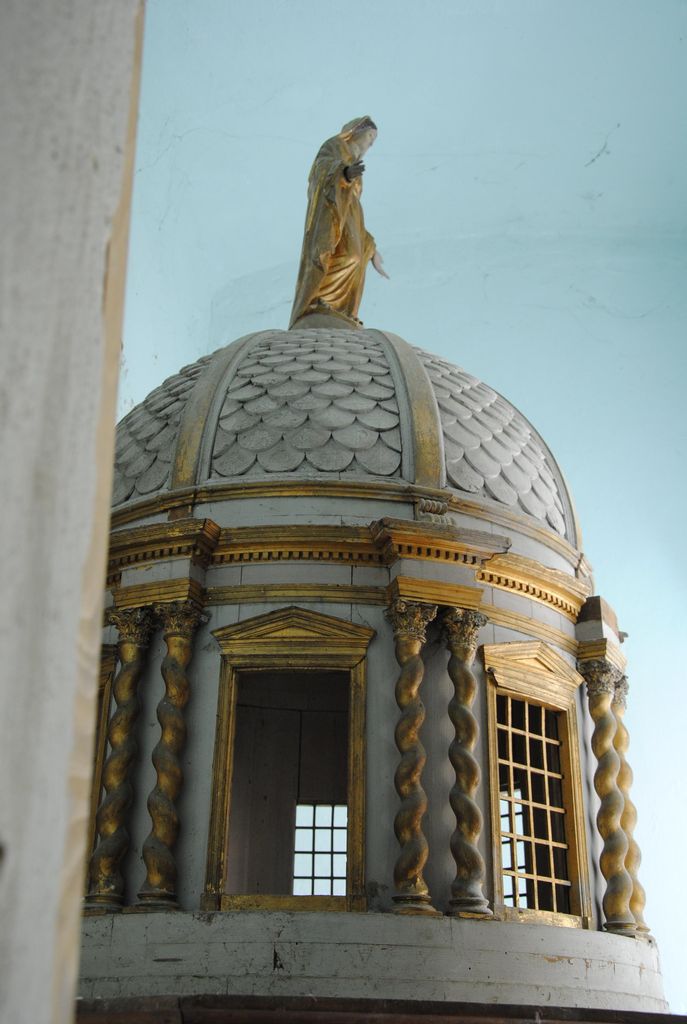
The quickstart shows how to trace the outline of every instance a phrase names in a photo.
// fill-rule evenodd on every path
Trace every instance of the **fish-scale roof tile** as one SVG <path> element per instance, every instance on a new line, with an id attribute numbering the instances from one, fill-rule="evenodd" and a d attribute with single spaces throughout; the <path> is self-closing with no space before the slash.
<path id="1" fill-rule="evenodd" d="M 534 430 L 521 414 L 493 389 L 443 360 L 424 352 L 418 352 L 436 393 L 441 391 L 438 405 L 446 449 L 448 482 L 459 490 L 480 491 L 494 500 L 513 507 L 550 525 L 557 532 L 565 534 L 566 527 L 558 485 L 548 463 L 549 457 Z M 448 396 L 443 393 L 452 384 Z M 462 455 L 456 445 L 463 445 Z M 473 438 L 479 436 L 476 446 Z"/>
<path id="2" fill-rule="evenodd" d="M 200 433 L 204 438 L 204 479 L 233 481 L 299 474 L 312 478 L 331 475 L 400 479 L 414 460 L 402 458 L 404 446 L 410 445 L 408 422 L 415 415 L 407 393 L 398 394 L 399 372 L 407 372 L 378 331 L 311 329 L 261 332 L 242 342 L 235 355 L 226 349 L 225 370 L 213 379 L 206 373 L 202 386 L 209 395 L 214 386 L 222 391 L 198 406 L 213 410 Z M 533 518 L 565 537 L 573 519 L 564 484 L 550 453 L 530 424 L 509 402 L 483 382 L 445 360 L 417 349 L 413 350 L 434 393 L 443 444 L 447 488 L 476 500 L 484 499 Z M 182 416 L 206 366 L 216 356 L 207 356 L 167 379 L 118 425 L 113 503 L 117 505 L 169 489 Z"/>

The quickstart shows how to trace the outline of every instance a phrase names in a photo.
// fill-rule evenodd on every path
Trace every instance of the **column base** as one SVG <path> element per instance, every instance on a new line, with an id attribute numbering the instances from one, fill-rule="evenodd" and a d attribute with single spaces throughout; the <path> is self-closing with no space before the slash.
<path id="1" fill-rule="evenodd" d="M 603 926 L 604 930 L 612 934 L 623 935 L 633 938 L 636 938 L 639 930 L 635 922 L 614 922 L 610 923 L 606 922 Z"/>
<path id="2" fill-rule="evenodd" d="M 83 916 L 89 917 L 96 916 L 102 916 L 114 913 L 121 913 L 123 909 L 122 905 L 114 904 L 95 903 L 84 901 L 83 908 Z"/>
<path id="3" fill-rule="evenodd" d="M 443 915 L 432 906 L 429 895 L 425 896 L 417 894 L 395 894 L 392 898 L 394 902 L 393 913 L 400 915 L 422 915 L 427 916 L 442 917 Z"/>
<path id="4" fill-rule="evenodd" d="M 493 918 L 493 913 L 486 899 L 474 897 L 466 897 L 450 899 L 446 915 L 465 918 Z"/>
<path id="5" fill-rule="evenodd" d="M 142 909 L 159 910 L 178 910 L 179 906 L 175 894 L 160 892 L 150 892 L 142 891 L 138 893 L 138 899 L 137 906 Z"/>

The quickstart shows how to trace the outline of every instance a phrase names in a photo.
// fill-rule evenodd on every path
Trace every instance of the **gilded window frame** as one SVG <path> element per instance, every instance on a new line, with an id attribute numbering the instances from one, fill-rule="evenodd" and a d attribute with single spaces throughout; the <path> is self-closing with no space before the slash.
<path id="1" fill-rule="evenodd" d="M 576 694 L 584 679 L 558 654 L 542 640 L 483 645 L 482 651 L 487 680 L 487 704 L 491 823 L 494 908 L 495 916 L 501 920 L 539 923 L 581 928 L 590 928 L 592 919 L 592 904 L 589 876 L 587 842 L 579 749 L 579 737 Z M 568 868 L 575 912 L 570 914 L 504 906 L 500 844 L 501 831 L 497 733 L 497 698 L 499 694 L 539 704 L 562 714 L 563 736 L 561 750 L 563 797 L 566 814 L 566 837 L 568 841 Z"/>
<path id="2" fill-rule="evenodd" d="M 367 648 L 375 633 L 374 629 L 296 606 L 290 606 L 212 631 L 221 651 L 221 664 L 212 781 L 213 788 L 208 842 L 205 889 L 200 903 L 203 910 L 277 910 L 362 911 L 368 909 L 365 888 L 365 721 Z M 345 896 L 304 896 L 257 894 L 232 894 L 225 891 L 236 718 L 237 683 L 240 671 L 289 670 L 349 671 L 349 700 L 347 882 Z"/>

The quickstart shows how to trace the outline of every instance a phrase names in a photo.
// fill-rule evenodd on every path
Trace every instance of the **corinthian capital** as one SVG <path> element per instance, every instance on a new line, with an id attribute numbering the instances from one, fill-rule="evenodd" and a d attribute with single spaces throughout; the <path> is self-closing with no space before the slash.
<path id="1" fill-rule="evenodd" d="M 142 647 L 147 647 L 156 626 L 156 620 L 151 608 L 147 607 L 138 607 L 125 609 L 111 608 L 106 611 L 106 620 L 109 625 L 113 625 L 117 629 L 120 641 L 134 643 Z"/>
<path id="2" fill-rule="evenodd" d="M 577 663 L 579 670 L 587 682 L 587 692 L 589 697 L 597 696 L 603 693 L 615 694 L 617 685 L 623 677 L 619 669 L 606 659 L 594 659 Z"/>
<path id="3" fill-rule="evenodd" d="M 386 610 L 385 614 L 393 629 L 395 636 L 411 637 L 419 640 L 424 644 L 426 640 L 426 627 L 437 615 L 437 606 L 424 605 L 409 603 L 397 598 Z"/>
<path id="4" fill-rule="evenodd" d="M 465 609 L 456 607 L 446 611 L 442 621 L 443 632 L 450 650 L 459 654 L 469 665 L 473 661 L 477 650 L 479 630 L 488 623 L 488 619 L 484 614 L 472 609 Z"/>
<path id="5" fill-rule="evenodd" d="M 207 621 L 207 617 L 193 601 L 179 602 L 158 603 L 154 607 L 154 611 L 163 629 L 165 635 L 180 635 L 190 638 L 201 621 Z"/>

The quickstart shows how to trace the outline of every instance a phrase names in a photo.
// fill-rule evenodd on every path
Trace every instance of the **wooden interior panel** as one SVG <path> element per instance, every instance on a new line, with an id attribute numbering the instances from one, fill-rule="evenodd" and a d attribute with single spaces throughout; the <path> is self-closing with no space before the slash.
<path id="1" fill-rule="evenodd" d="M 346 672 L 239 672 L 227 860 L 227 892 L 239 895 L 259 894 L 288 895 L 292 892 L 295 815 L 296 803 L 347 803 L 348 712 L 349 677 Z"/>

